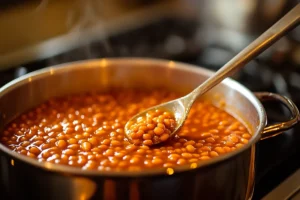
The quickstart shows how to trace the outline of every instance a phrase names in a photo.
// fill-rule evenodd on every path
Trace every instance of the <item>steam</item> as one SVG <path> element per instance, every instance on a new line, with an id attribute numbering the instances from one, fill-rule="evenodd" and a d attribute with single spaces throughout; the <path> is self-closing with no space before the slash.
<path id="1" fill-rule="evenodd" d="M 99 6 L 95 5 L 96 1 L 92 0 L 80 0 L 75 2 L 67 11 L 66 9 L 67 16 L 65 24 L 69 31 L 68 33 L 71 37 L 75 37 L 75 41 L 79 43 L 79 46 L 75 48 L 60 55 L 52 57 L 48 60 L 48 65 L 53 65 L 73 61 L 85 59 L 89 59 L 96 58 L 100 56 L 97 50 L 92 48 L 92 38 L 88 36 L 87 32 L 92 28 L 97 26 L 99 37 L 99 42 L 98 40 L 96 44 L 101 43 L 101 47 L 107 52 L 111 52 L 112 50 L 111 46 L 107 40 L 107 37 L 105 33 L 105 29 L 102 26 L 104 22 L 101 16 L 101 11 Z M 46 5 L 48 2 L 48 0 L 43 0 L 44 3 L 40 4 Z M 101 35 L 101 41 L 100 39 Z"/>
<path id="2" fill-rule="evenodd" d="M 77 6 L 77 8 L 69 10 L 66 24 L 69 29 L 70 27 L 70 31 L 73 32 L 81 31 L 82 30 L 90 24 L 95 24 L 100 22 L 100 20 L 95 9 L 95 7 L 93 7 L 93 1 L 91 0 L 80 0 L 79 2 L 79 6 Z M 76 21 L 76 11 L 78 11 L 79 18 L 80 19 Z"/>
<path id="3" fill-rule="evenodd" d="M 42 11 L 46 8 L 49 3 L 49 0 L 42 0 L 35 9 L 36 12 L 38 12 Z"/>
<path id="4" fill-rule="evenodd" d="M 141 34 L 137 37 L 133 34 L 128 34 L 128 30 L 143 27 L 145 23 L 151 23 L 171 14 L 175 14 L 173 10 L 178 10 L 167 4 L 162 7 L 158 4 L 140 10 L 136 10 L 124 16 L 107 19 L 106 15 L 109 9 L 115 8 L 107 3 L 111 1 L 79 0 L 74 1 L 68 1 L 69 7 L 64 11 L 65 21 L 63 22 L 68 31 L 67 34 L 53 38 L 48 42 L 47 40 L 37 51 L 45 61 L 45 65 L 52 65 L 79 60 L 89 59 L 114 56 L 152 56 L 157 54 L 161 57 L 164 47 L 170 54 L 177 54 L 185 50 L 186 46 L 180 37 L 174 36 L 167 41 L 165 46 L 163 42 L 158 45 L 147 44 L 153 40 L 158 40 L 157 33 L 150 33 L 147 35 L 147 29 L 143 30 L 146 34 Z M 56 1 L 41 0 L 40 4 L 36 7 L 36 11 L 43 12 L 49 7 L 56 9 Z M 161 37 L 163 41 L 165 38 Z M 119 35 L 116 35 L 118 31 Z"/>

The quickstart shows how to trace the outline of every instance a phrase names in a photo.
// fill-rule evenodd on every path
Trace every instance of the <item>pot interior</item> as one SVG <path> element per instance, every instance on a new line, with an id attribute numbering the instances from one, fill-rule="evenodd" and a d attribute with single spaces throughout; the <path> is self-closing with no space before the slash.
<path id="1" fill-rule="evenodd" d="M 200 84 L 213 73 L 202 68 L 180 63 L 169 61 L 146 59 L 101 59 L 64 64 L 60 66 L 49 68 L 29 74 L 14 81 L 1 88 L 0 93 L 0 130 L 14 118 L 23 112 L 41 103 L 54 96 L 60 96 L 73 93 L 78 93 L 93 90 L 101 91 L 113 86 L 120 87 L 136 87 L 141 88 L 162 87 L 185 94 Z M 224 109 L 246 124 L 253 136 L 249 144 L 250 145 L 259 139 L 259 134 L 264 126 L 265 122 L 265 114 L 261 105 L 254 95 L 241 85 L 233 80 L 227 79 L 200 98 L 209 98 L 216 106 L 220 106 L 220 101 L 226 101 Z"/>

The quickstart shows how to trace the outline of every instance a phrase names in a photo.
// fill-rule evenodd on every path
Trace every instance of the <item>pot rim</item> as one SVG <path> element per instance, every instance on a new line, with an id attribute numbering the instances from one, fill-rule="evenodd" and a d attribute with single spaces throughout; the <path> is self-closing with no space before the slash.
<path id="1" fill-rule="evenodd" d="M 0 150 L 12 157 L 11 159 L 17 159 L 35 167 L 42 168 L 54 172 L 58 172 L 84 176 L 94 176 L 117 177 L 142 177 L 160 175 L 170 175 L 202 168 L 227 160 L 238 155 L 248 149 L 259 140 L 266 123 L 266 116 L 264 108 L 260 102 L 253 93 L 244 86 L 231 78 L 227 78 L 221 82 L 231 88 L 233 88 L 241 92 L 256 108 L 260 120 L 255 132 L 249 142 L 242 147 L 224 155 L 219 156 L 215 158 L 204 161 L 200 161 L 190 164 L 179 166 L 172 168 L 174 173 L 167 172 L 168 168 L 148 169 L 140 171 L 112 171 L 84 170 L 79 168 L 45 162 L 40 162 L 37 160 L 18 153 L 11 150 L 2 144 L 0 142 Z M 64 73 L 71 70 L 78 70 L 83 68 L 81 67 L 89 68 L 108 67 L 111 65 L 118 64 L 120 65 L 133 63 L 138 64 L 135 66 L 143 67 L 143 64 L 147 64 L 152 63 L 157 66 L 162 67 L 168 67 L 184 71 L 189 71 L 198 74 L 202 74 L 210 76 L 215 72 L 198 66 L 175 61 L 163 59 L 142 58 L 128 57 L 124 57 L 122 58 L 113 58 L 91 59 L 65 63 L 48 67 L 38 70 L 32 72 L 11 81 L 0 88 L 0 103 L 1 101 L 1 97 L 6 93 L 22 85 L 37 79 L 41 79 L 47 76 L 59 73 Z"/>

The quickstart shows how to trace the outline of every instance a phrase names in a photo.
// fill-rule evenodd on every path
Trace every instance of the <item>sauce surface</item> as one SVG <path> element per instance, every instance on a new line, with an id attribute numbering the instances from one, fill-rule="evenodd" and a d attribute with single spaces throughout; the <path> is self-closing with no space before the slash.
<path id="1" fill-rule="evenodd" d="M 148 168 L 170 168 L 180 165 L 197 162 L 201 160 L 207 160 L 232 151 L 243 146 L 252 136 L 241 122 L 222 110 L 205 101 L 196 102 L 193 106 L 185 123 L 176 136 L 158 146 L 134 145 L 129 143 L 125 138 L 124 127 L 127 121 L 134 115 L 147 108 L 177 98 L 180 94 L 161 89 L 146 90 L 130 89 L 114 89 L 105 93 L 90 93 L 80 94 L 51 99 L 18 117 L 7 126 L 1 136 L 0 141 L 12 150 L 21 154 L 37 159 L 41 162 L 48 162 L 78 167 L 83 169 L 128 171 L 136 171 Z"/>

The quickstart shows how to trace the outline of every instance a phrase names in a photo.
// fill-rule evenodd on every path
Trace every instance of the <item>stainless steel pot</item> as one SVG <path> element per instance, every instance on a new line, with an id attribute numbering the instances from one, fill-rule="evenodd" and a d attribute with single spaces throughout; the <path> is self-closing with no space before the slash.
<path id="1" fill-rule="evenodd" d="M 10 198 L 17 199 L 54 199 L 58 200 L 79 199 L 102 199 L 106 200 L 115 199 L 137 200 L 194 199 L 217 199 L 230 200 L 251 199 L 254 187 L 255 165 L 255 156 L 256 144 L 259 140 L 274 136 L 291 127 L 299 121 L 299 112 L 293 102 L 287 98 L 276 94 L 268 93 L 258 93 L 254 94 L 238 83 L 230 79 L 225 80 L 202 98 L 209 98 L 217 105 L 220 100 L 226 100 L 226 110 L 246 123 L 253 134 L 252 140 L 242 148 L 233 152 L 204 162 L 200 162 L 195 165 L 188 165 L 175 168 L 174 173 L 170 175 L 166 173 L 165 169 L 147 170 L 140 172 L 115 172 L 85 171 L 80 169 L 46 163 L 40 163 L 35 160 L 11 151 L 0 143 L 1 154 L 0 159 L 0 178 L 3 188 Z M 147 59 L 122 58 L 124 59 L 106 59 L 85 61 L 65 64 L 37 71 L 22 77 L 9 83 L 0 89 L 0 130 L 16 116 L 30 108 L 46 100 L 50 97 L 92 90 L 104 90 L 111 86 L 134 87 L 147 87 L 164 86 L 172 90 L 189 91 L 210 76 L 212 72 L 201 68 L 171 61 Z M 291 112 L 291 120 L 271 126 L 266 126 L 266 114 L 259 100 L 278 100 L 285 104 Z"/>

